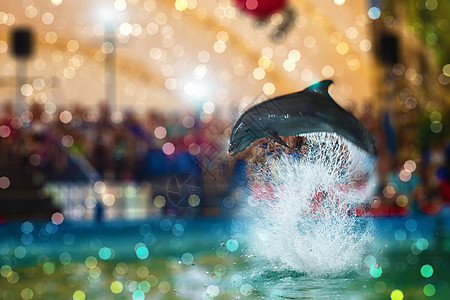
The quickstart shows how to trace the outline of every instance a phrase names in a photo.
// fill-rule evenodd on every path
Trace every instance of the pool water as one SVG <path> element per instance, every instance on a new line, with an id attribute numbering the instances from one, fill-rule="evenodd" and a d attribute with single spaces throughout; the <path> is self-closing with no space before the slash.
<path id="1" fill-rule="evenodd" d="M 271 261 L 253 251 L 249 244 L 248 220 L 241 218 L 163 218 L 132 222 L 76 223 L 64 222 L 58 226 L 50 221 L 18 221 L 0 225 L 0 299 L 218 299 L 404 299 L 448 299 L 450 276 L 450 209 L 445 209 L 440 214 L 432 216 L 417 213 L 405 217 L 373 219 L 374 238 L 363 259 L 353 271 L 333 276 L 312 276 L 300 270 L 287 270 L 278 261 Z"/>

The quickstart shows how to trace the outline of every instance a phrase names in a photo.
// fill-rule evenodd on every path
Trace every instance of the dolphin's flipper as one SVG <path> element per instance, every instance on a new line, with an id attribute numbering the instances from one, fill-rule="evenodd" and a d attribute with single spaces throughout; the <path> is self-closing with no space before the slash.
<path id="1" fill-rule="evenodd" d="M 282 145 L 288 148 L 290 148 L 281 138 L 276 131 L 270 130 L 264 130 L 264 132 L 268 138 L 272 139 L 273 141 L 277 142 Z"/>

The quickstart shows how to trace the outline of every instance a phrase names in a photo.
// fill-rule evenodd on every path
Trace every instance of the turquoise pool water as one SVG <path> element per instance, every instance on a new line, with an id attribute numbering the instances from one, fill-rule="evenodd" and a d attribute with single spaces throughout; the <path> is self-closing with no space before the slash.
<path id="1" fill-rule="evenodd" d="M 249 243 L 248 220 L 240 218 L 167 218 L 144 220 L 137 222 L 83 223 L 63 223 L 57 226 L 50 221 L 18 221 L 0 225 L 0 299 L 238 299 L 403 299 L 448 299 L 450 276 L 450 209 L 446 208 L 443 212 L 434 216 L 415 214 L 399 218 L 373 218 L 374 238 L 361 261 L 355 262 L 356 268 L 352 271 L 332 276 L 312 276 L 298 270 L 286 269 L 276 261 L 270 261 L 251 249 Z"/>

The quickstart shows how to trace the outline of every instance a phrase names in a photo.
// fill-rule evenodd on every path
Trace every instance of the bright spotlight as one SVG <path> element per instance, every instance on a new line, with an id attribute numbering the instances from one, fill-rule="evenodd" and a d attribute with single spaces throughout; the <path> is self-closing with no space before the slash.
<path id="1" fill-rule="evenodd" d="M 107 6 L 103 7 L 98 11 L 98 15 L 102 23 L 110 23 L 114 21 L 115 17 L 115 13 L 116 13 L 114 9 L 110 7 L 105 7 Z"/>
<path id="2" fill-rule="evenodd" d="M 115 26 L 118 21 L 118 16 L 117 11 L 113 8 L 115 7 L 111 6 L 104 4 L 105 5 L 98 6 L 95 11 L 95 16 L 94 16 L 98 22 L 99 23 L 104 24 L 107 29 L 111 29 Z"/>

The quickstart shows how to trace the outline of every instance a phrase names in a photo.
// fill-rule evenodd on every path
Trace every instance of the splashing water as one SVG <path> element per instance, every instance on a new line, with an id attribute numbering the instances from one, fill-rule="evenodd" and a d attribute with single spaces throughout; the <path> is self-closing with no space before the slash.
<path id="1" fill-rule="evenodd" d="M 356 269 L 360 263 L 367 244 L 373 239 L 368 221 L 354 216 L 354 208 L 363 204 L 367 201 L 375 185 L 373 173 L 373 160 L 357 147 L 335 134 L 325 133 L 306 134 L 306 140 L 301 149 L 299 155 L 275 154 L 262 163 L 250 166 L 249 175 L 252 183 L 248 206 L 245 210 L 252 215 L 254 221 L 250 232 L 255 233 L 251 240 L 256 252 L 260 252 L 269 260 L 289 269 L 313 275 L 320 275 L 336 276 Z"/>

